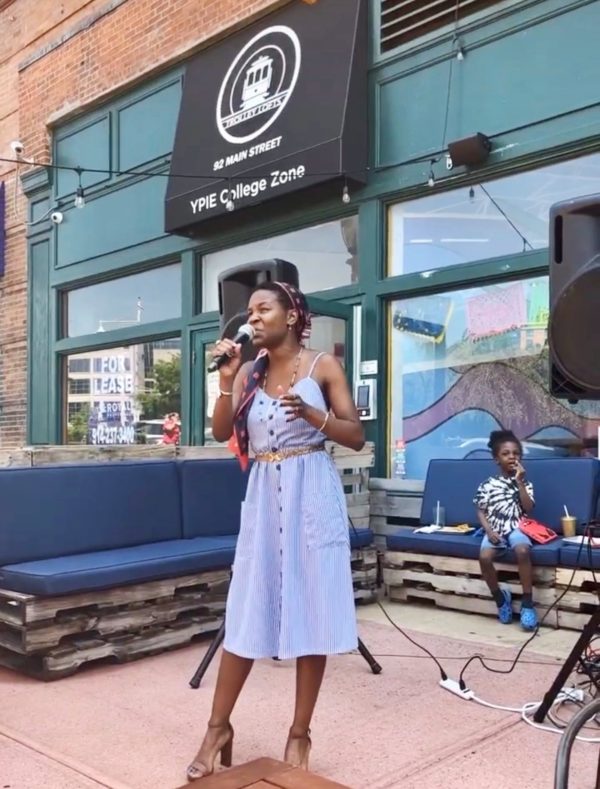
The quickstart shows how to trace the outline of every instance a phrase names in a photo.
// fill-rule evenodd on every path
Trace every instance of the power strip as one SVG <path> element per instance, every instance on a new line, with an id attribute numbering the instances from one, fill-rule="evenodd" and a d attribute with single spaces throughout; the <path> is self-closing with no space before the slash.
<path id="1" fill-rule="evenodd" d="M 473 691 L 467 688 L 463 690 L 460 686 L 459 682 L 450 678 L 446 678 L 439 681 L 440 686 L 453 694 L 464 700 L 471 700 L 475 697 Z"/>

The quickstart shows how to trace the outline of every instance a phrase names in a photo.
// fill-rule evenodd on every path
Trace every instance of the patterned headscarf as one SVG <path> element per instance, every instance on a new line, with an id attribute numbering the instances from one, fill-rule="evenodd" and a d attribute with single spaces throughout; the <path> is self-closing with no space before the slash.
<path id="1" fill-rule="evenodd" d="M 249 459 L 248 455 L 249 445 L 247 430 L 247 424 L 248 414 L 254 398 L 258 389 L 262 384 L 269 364 L 269 357 L 266 349 L 262 349 L 259 353 L 248 375 L 243 382 L 243 387 L 238 406 L 234 418 L 233 433 L 229 443 L 229 448 L 237 456 L 243 471 L 247 470 Z M 302 342 L 310 337 L 311 329 L 311 319 L 306 296 L 293 286 L 283 282 L 273 282 L 289 298 L 290 306 L 297 314 L 297 320 L 294 326 L 298 340 Z"/>

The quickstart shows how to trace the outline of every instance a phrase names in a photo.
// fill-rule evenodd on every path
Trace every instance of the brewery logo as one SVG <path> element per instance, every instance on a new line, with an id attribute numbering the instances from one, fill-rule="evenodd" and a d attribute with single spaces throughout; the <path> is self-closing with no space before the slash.
<path id="1" fill-rule="evenodd" d="M 219 92 L 216 110 L 216 121 L 219 132 L 226 141 L 236 144 L 246 143 L 257 138 L 273 124 L 282 112 L 292 95 L 299 75 L 301 60 L 300 42 L 295 32 L 287 26 L 273 26 L 262 31 L 249 41 L 238 54 L 228 69 Z"/>

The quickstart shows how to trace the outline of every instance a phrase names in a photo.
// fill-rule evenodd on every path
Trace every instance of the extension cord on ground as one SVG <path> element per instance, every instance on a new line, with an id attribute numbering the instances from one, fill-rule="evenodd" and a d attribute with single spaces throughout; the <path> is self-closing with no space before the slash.
<path id="1" fill-rule="evenodd" d="M 472 700 L 474 696 L 474 692 L 467 688 L 463 690 L 458 682 L 450 678 L 445 679 L 441 679 L 439 683 L 441 687 L 464 700 Z"/>

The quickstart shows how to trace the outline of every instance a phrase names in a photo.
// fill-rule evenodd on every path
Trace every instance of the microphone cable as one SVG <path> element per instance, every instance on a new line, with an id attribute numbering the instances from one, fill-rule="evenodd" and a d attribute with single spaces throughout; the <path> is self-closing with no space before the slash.
<path id="1" fill-rule="evenodd" d="M 582 551 L 584 543 L 582 538 L 577 555 L 573 571 L 566 587 L 546 611 L 538 623 L 531 636 L 523 644 L 520 648 L 509 669 L 499 669 L 486 665 L 485 656 L 478 654 L 472 655 L 463 666 L 459 675 L 459 685 L 463 691 L 467 688 L 464 680 L 464 676 L 469 665 L 476 660 L 488 671 L 499 674 L 510 674 L 514 670 L 520 659 L 524 651 L 538 634 L 539 630 L 552 610 L 555 609 L 560 602 L 570 590 L 573 584 L 577 572 L 580 568 Z M 588 539 L 588 547 L 591 552 L 591 544 Z M 593 568 L 591 554 L 590 556 L 590 564 Z"/>
<path id="2" fill-rule="evenodd" d="M 485 662 L 508 662 L 508 659 L 489 658 L 484 655 L 477 653 L 469 657 L 461 669 L 459 676 L 459 685 L 463 691 L 466 687 L 464 676 L 469 666 L 475 661 L 479 661 L 484 669 L 492 673 L 508 675 L 514 671 L 524 652 L 538 634 L 541 627 L 549 615 L 571 589 L 577 572 L 581 567 L 581 557 L 584 544 L 583 539 L 579 546 L 573 571 L 565 589 L 547 609 L 529 638 L 520 647 L 509 668 L 504 669 L 491 667 Z M 386 618 L 395 629 L 414 646 L 421 651 L 435 663 L 440 673 L 441 679 L 446 680 L 448 675 L 440 661 L 428 648 L 419 643 L 394 621 L 380 601 L 376 599 L 376 603 Z M 591 537 L 590 528 L 591 524 L 587 524 L 589 536 L 588 541 L 588 550 L 589 562 L 600 604 L 600 588 L 596 580 L 591 551 Z M 354 533 L 358 538 L 358 532 L 350 516 L 347 517 Z M 447 656 L 441 659 L 461 659 Z M 542 665 L 556 665 L 549 662 Z"/>
<path id="3" fill-rule="evenodd" d="M 424 646 L 420 644 L 410 636 L 392 619 L 379 600 L 378 598 L 376 602 L 384 615 L 392 625 L 395 628 L 411 643 L 417 648 L 424 652 L 436 665 L 439 671 L 442 680 L 448 680 L 448 675 L 442 665 L 436 656 L 428 649 Z M 356 537 L 358 538 L 358 532 L 350 516 L 348 515 L 349 522 Z"/>

